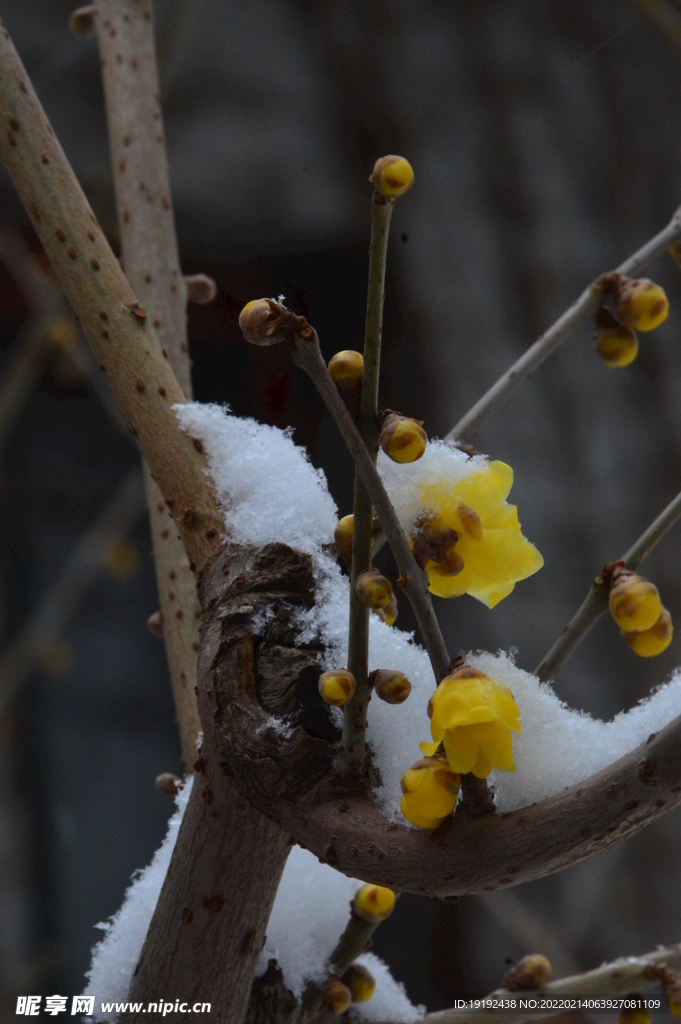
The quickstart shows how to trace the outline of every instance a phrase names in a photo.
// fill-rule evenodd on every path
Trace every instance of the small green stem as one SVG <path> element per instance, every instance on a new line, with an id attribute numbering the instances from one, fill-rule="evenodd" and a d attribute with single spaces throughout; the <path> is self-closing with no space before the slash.
<path id="1" fill-rule="evenodd" d="M 349 627 L 348 670 L 354 674 L 357 686 L 354 696 L 344 709 L 344 722 L 338 760 L 344 768 L 360 770 L 364 763 L 366 746 L 365 739 L 367 712 L 371 689 L 368 681 L 369 609 L 362 605 L 356 594 L 356 581 L 360 573 L 371 568 L 373 509 L 371 499 L 356 469 L 354 487 L 352 564 L 351 572 Z M 359 415 L 359 432 L 371 458 L 375 463 L 378 447 L 378 397 L 385 276 L 389 231 L 393 202 L 374 192 L 372 204 L 372 219 L 364 351 L 364 363 Z"/>
<path id="2" fill-rule="evenodd" d="M 594 581 L 585 599 L 561 635 L 535 670 L 535 675 L 542 681 L 555 679 L 568 658 L 606 610 L 608 605 L 609 585 L 598 577 Z M 681 493 L 678 494 L 637 540 L 622 558 L 626 569 L 636 570 L 650 552 L 681 516 Z"/>
<path id="3" fill-rule="evenodd" d="M 350 918 L 346 927 L 329 958 L 329 965 L 331 973 L 341 976 L 356 959 L 366 951 L 373 934 L 381 922 L 377 921 L 368 922 L 360 917 L 352 910 Z M 303 993 L 301 1000 L 303 1007 L 307 1014 L 307 1021 L 310 1022 L 321 1007 L 322 999 L 322 989 L 315 982 L 310 982 Z M 399 898 L 398 892 L 395 899 Z"/>

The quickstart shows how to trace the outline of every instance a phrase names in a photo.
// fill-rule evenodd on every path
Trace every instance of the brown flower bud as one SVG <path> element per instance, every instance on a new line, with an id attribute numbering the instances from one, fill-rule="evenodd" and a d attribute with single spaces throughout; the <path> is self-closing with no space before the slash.
<path id="1" fill-rule="evenodd" d="M 667 609 L 663 608 L 659 618 L 654 625 L 647 630 L 636 632 L 628 632 L 622 631 L 622 636 L 634 652 L 641 657 L 652 657 L 663 653 L 671 643 L 673 638 L 673 625 L 670 613 Z"/>
<path id="2" fill-rule="evenodd" d="M 412 187 L 414 180 L 414 173 L 412 167 L 405 158 L 394 155 L 387 155 L 377 160 L 369 180 L 381 194 L 388 198 L 394 199 L 402 195 Z"/>
<path id="3" fill-rule="evenodd" d="M 335 354 L 331 359 L 328 366 L 331 377 L 339 388 L 343 388 L 361 383 L 363 375 L 363 357 L 361 353 L 351 350 L 344 350 Z"/>
<path id="4" fill-rule="evenodd" d="M 411 684 L 407 678 L 402 672 L 395 670 L 374 670 L 369 677 L 369 681 L 374 688 L 378 697 L 389 704 L 400 704 L 407 700 L 411 692 Z"/>
<path id="5" fill-rule="evenodd" d="M 388 605 L 393 592 L 390 582 L 379 572 L 375 569 L 362 571 L 357 578 L 355 590 L 360 602 L 367 607 L 374 609 L 382 608 Z"/>
<path id="6" fill-rule="evenodd" d="M 203 273 L 191 275 L 185 275 L 185 282 L 187 289 L 187 300 L 196 304 L 205 305 L 210 304 L 216 298 L 217 292 L 217 285 L 214 279 Z"/>
<path id="7" fill-rule="evenodd" d="M 609 611 L 617 625 L 626 632 L 638 632 L 650 629 L 658 620 L 663 609 L 658 591 L 652 582 L 625 568 L 614 574 L 609 593 Z"/>
<path id="8" fill-rule="evenodd" d="M 340 1015 L 344 1013 L 348 1008 L 352 1000 L 351 991 L 337 976 L 332 976 L 327 981 L 323 993 L 323 1005 L 329 1011 Z"/>
<path id="9" fill-rule="evenodd" d="M 246 340 L 250 343 L 261 346 L 270 346 L 286 340 L 287 334 L 281 330 L 282 318 L 276 302 L 270 299 L 262 298 L 251 301 L 244 306 L 239 316 L 239 325 Z"/>
<path id="10" fill-rule="evenodd" d="M 654 329 L 662 323 L 667 317 L 669 309 L 669 304 L 664 290 L 658 285 L 648 279 L 631 280 L 623 277 L 617 292 L 617 313 L 624 324 L 632 327 L 641 332 L 646 332 Z"/>
<path id="11" fill-rule="evenodd" d="M 552 972 L 551 964 L 546 957 L 541 954 L 532 954 L 522 958 L 506 975 L 503 982 L 503 987 L 508 991 L 538 989 L 550 979 Z"/>
<path id="12" fill-rule="evenodd" d="M 157 776 L 155 783 L 157 789 L 166 794 L 172 796 L 176 796 L 182 783 L 182 779 L 178 775 L 168 772 L 164 772 Z"/>
<path id="13" fill-rule="evenodd" d="M 320 677 L 318 683 L 319 692 L 324 702 L 332 706 L 343 706 L 353 697 L 356 687 L 356 680 L 352 673 L 344 669 L 338 669 L 325 672 Z"/>
<path id="14" fill-rule="evenodd" d="M 163 639 L 163 618 L 161 610 L 157 610 L 148 617 L 147 622 L 147 626 L 150 632 L 159 639 Z"/>
<path id="15" fill-rule="evenodd" d="M 351 998 L 353 1003 L 359 1003 L 368 1001 L 374 993 L 375 987 L 375 980 L 369 971 L 362 965 L 355 963 L 348 968 L 343 975 L 341 980 L 347 986 L 351 993 Z"/>
<path id="16" fill-rule="evenodd" d="M 440 526 L 426 519 L 422 519 L 417 525 L 414 541 L 413 551 L 416 562 L 424 571 L 428 565 L 428 571 L 445 576 L 451 576 L 458 575 L 464 567 L 464 561 L 455 549 L 458 538 L 458 533 L 452 529 Z"/>
<path id="17" fill-rule="evenodd" d="M 405 417 L 398 413 L 387 411 L 383 416 L 380 437 L 380 445 L 384 452 L 394 461 L 401 464 L 415 462 L 423 456 L 427 443 L 427 436 L 421 425 L 421 421 Z"/>

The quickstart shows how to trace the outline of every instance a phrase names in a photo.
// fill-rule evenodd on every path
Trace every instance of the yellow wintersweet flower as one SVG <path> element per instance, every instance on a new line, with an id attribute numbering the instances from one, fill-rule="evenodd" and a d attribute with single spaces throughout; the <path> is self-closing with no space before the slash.
<path id="1" fill-rule="evenodd" d="M 451 816 L 456 805 L 460 784 L 459 774 L 452 771 L 445 758 L 440 755 L 435 757 L 426 757 L 413 764 L 403 775 L 401 781 L 402 795 L 400 807 L 403 815 L 412 824 L 421 829 L 435 829 Z"/>
<path id="2" fill-rule="evenodd" d="M 522 732 L 519 710 L 511 692 L 475 668 L 464 667 L 446 677 L 439 685 L 428 705 L 433 743 L 421 742 L 420 747 L 423 755 L 432 756 L 442 742 L 451 769 L 459 774 L 472 773 L 479 778 L 486 778 L 494 768 L 504 771 L 514 771 L 511 731 Z"/>
<path id="3" fill-rule="evenodd" d="M 513 480 L 513 472 L 510 466 L 500 461 L 493 461 L 452 485 L 442 481 L 422 486 L 421 494 L 425 509 L 411 532 L 415 556 L 428 573 L 430 591 L 439 597 L 455 597 L 466 593 L 492 608 L 513 591 L 516 582 L 533 574 L 543 566 L 543 558 L 535 546 L 525 539 L 521 533 L 516 507 L 506 502 Z"/>

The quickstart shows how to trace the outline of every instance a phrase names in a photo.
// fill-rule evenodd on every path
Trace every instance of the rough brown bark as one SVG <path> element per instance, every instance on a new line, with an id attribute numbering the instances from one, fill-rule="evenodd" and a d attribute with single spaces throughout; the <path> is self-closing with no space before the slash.
<path id="1" fill-rule="evenodd" d="M 212 697 L 211 721 L 225 766 L 249 800 L 274 820 L 302 846 L 346 874 L 395 889 L 443 897 L 500 888 L 550 874 L 602 850 L 647 825 L 681 802 L 681 715 L 643 745 L 605 769 L 555 797 L 510 813 L 473 818 L 459 814 L 433 833 L 408 829 L 387 820 L 369 795 L 340 790 L 332 772 L 327 772 L 334 752 L 303 718 L 298 728 L 283 733 L 259 703 L 256 641 L 246 633 L 203 660 L 201 690 Z M 210 623 L 248 621 L 257 609 L 247 588 L 253 586 L 228 548 L 215 558 L 202 580 L 203 601 Z M 277 544 L 251 555 L 252 564 L 275 579 L 282 570 L 292 583 L 311 576 L 310 558 Z M 287 648 L 286 660 L 294 656 Z"/>
<path id="2" fill-rule="evenodd" d="M 94 21 L 100 53 L 119 232 L 126 276 L 147 313 L 187 400 L 192 396 L 186 325 L 187 286 L 181 272 L 172 205 L 154 41 L 153 11 L 149 0 L 97 0 Z M 160 491 L 147 470 L 145 478 L 163 625 L 163 636 L 172 683 L 185 770 L 192 773 L 200 724 L 194 693 L 200 617 L 194 574 L 190 570 L 185 550 Z"/>
<path id="3" fill-rule="evenodd" d="M 0 26 L 0 154 L 43 246 L 107 378 L 118 403 L 177 522 L 190 558 L 201 566 L 217 549 L 224 529 L 206 473 L 205 457 L 179 428 L 172 406 L 185 400 L 153 328 L 109 246 L 56 137 L 5 28 Z"/>

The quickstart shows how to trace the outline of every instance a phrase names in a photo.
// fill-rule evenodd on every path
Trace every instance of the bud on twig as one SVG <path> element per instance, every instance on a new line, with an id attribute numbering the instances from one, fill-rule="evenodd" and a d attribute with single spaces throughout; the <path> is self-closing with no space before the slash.
<path id="1" fill-rule="evenodd" d="M 650 629 L 658 620 L 662 612 L 662 605 L 658 591 L 654 584 L 635 573 L 625 569 L 620 569 L 614 574 L 609 593 L 609 611 L 617 625 L 625 632 L 638 632 Z"/>
<path id="2" fill-rule="evenodd" d="M 96 9 L 94 5 L 86 5 L 75 9 L 70 16 L 69 21 L 69 26 L 72 33 L 78 36 L 86 36 L 93 35 L 95 30 L 94 25 L 94 18 L 96 13 Z"/>
<path id="3" fill-rule="evenodd" d="M 356 893 L 352 906 L 354 912 L 365 921 L 372 922 L 382 921 L 391 914 L 395 904 L 395 892 L 389 888 L 365 883 Z"/>
<path id="4" fill-rule="evenodd" d="M 325 672 L 320 676 L 318 684 L 319 692 L 324 702 L 332 706 L 342 706 L 348 703 L 354 695 L 356 688 L 356 680 L 352 673 L 344 669 L 338 669 Z"/>
<path id="5" fill-rule="evenodd" d="M 362 1003 L 368 1001 L 373 995 L 375 988 L 375 980 L 369 971 L 363 966 L 359 964 L 352 964 L 344 973 L 341 980 L 349 988 L 351 995 L 351 999 L 353 1003 Z"/>
<path id="6" fill-rule="evenodd" d="M 337 550 L 349 568 L 352 560 L 352 549 L 354 530 L 354 516 L 352 514 L 344 516 L 340 519 L 334 531 L 334 539 Z"/>
<path id="7" fill-rule="evenodd" d="M 377 160 L 369 180 L 382 195 L 390 199 L 394 199 L 402 195 L 412 187 L 414 180 L 414 172 L 408 161 L 403 157 L 392 155 L 387 155 Z"/>
<path id="8" fill-rule="evenodd" d="M 405 417 L 391 410 L 386 410 L 381 414 L 382 424 L 380 436 L 380 445 L 382 449 L 394 462 L 402 464 L 414 462 L 421 458 L 425 451 L 427 443 L 427 436 L 421 425 L 422 421 Z"/>
<path id="9" fill-rule="evenodd" d="M 403 673 L 395 670 L 379 670 L 372 671 L 369 677 L 370 683 L 374 688 L 378 697 L 389 704 L 400 704 L 406 701 L 411 692 L 411 684 Z"/>
<path id="10" fill-rule="evenodd" d="M 373 609 L 374 613 L 384 622 L 389 626 L 392 626 L 395 622 L 398 616 L 398 604 L 394 590 L 388 603 L 388 604 L 381 608 L 377 609 Z"/>
<path id="11" fill-rule="evenodd" d="M 622 282 L 616 293 L 617 299 L 617 313 L 624 324 L 632 327 L 641 332 L 651 331 L 660 325 L 668 316 L 669 304 L 664 290 L 649 279 L 641 279 L 633 280 L 622 277 Z"/>
<path id="12" fill-rule="evenodd" d="M 217 294 L 217 286 L 215 280 L 206 274 L 201 273 L 193 275 L 185 275 L 185 282 L 187 289 L 187 300 L 196 304 L 205 305 L 211 303 L 215 298 Z"/>
<path id="13" fill-rule="evenodd" d="M 550 979 L 553 969 L 548 959 L 541 954 L 531 954 L 522 958 L 504 977 L 503 988 L 509 991 L 538 989 Z"/>
<path id="14" fill-rule="evenodd" d="M 340 389 L 346 388 L 361 383 L 363 375 L 363 357 L 361 353 L 351 350 L 344 350 L 335 354 L 331 359 L 328 366 L 331 377 Z"/>
<path id="15" fill-rule="evenodd" d="M 389 604 L 393 592 L 390 581 L 374 568 L 360 573 L 356 582 L 356 591 L 358 598 L 363 605 L 372 609 L 383 608 Z"/>
<path id="16" fill-rule="evenodd" d="M 168 772 L 164 772 L 157 776 L 155 783 L 157 789 L 166 794 L 172 796 L 176 796 L 183 780 L 176 774 Z"/>
<path id="17" fill-rule="evenodd" d="M 606 307 L 601 307 L 595 318 L 597 329 L 595 339 L 597 352 L 604 363 L 612 368 L 625 367 L 635 360 L 638 353 L 638 341 L 636 333 L 632 328 L 625 325 Z"/>
<path id="18" fill-rule="evenodd" d="M 163 639 L 163 616 L 161 611 L 159 610 L 151 614 L 147 620 L 147 626 L 150 632 L 159 639 Z"/>
<path id="19" fill-rule="evenodd" d="M 634 652 L 641 657 L 652 657 L 661 654 L 670 644 L 673 638 L 673 626 L 671 616 L 668 610 L 663 608 L 659 618 L 655 624 L 647 630 L 636 632 L 629 632 L 622 631 L 622 636 Z"/>
<path id="20" fill-rule="evenodd" d="M 326 983 L 323 993 L 323 1005 L 329 1011 L 338 1014 L 343 1014 L 348 1008 L 352 1000 L 351 991 L 337 976 L 332 976 Z"/>

